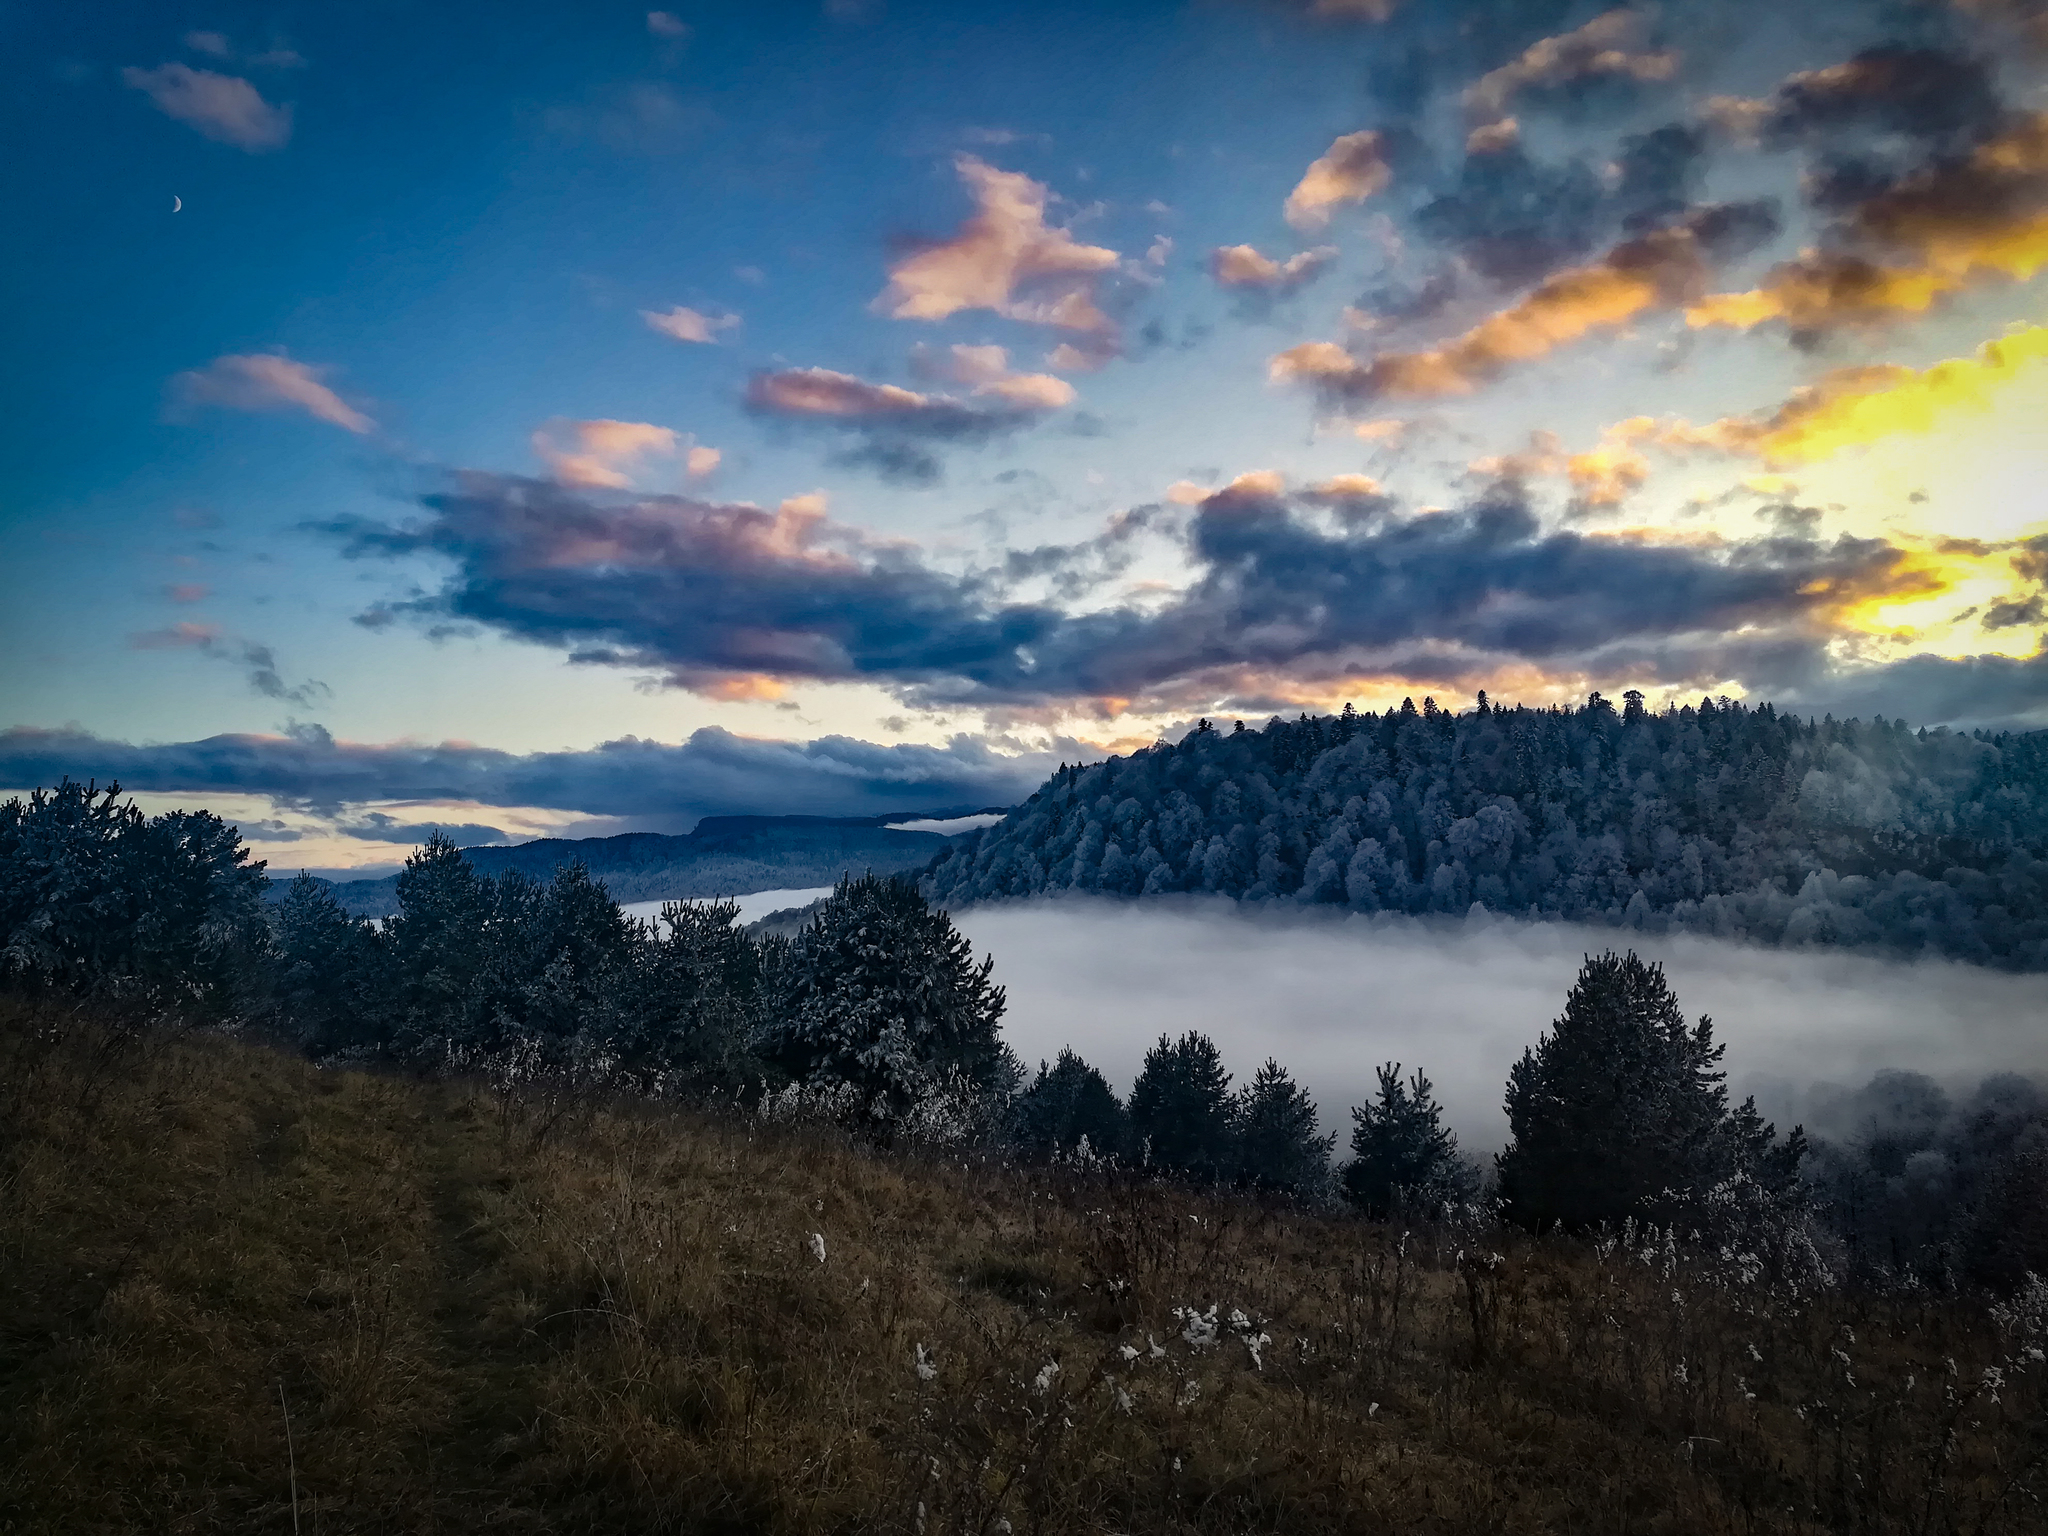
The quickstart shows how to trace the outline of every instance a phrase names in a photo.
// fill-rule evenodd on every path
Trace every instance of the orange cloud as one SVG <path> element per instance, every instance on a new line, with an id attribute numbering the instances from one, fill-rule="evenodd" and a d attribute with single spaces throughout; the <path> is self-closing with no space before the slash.
<path id="1" fill-rule="evenodd" d="M 646 423 L 601 419 L 580 421 L 557 418 L 534 432 L 531 441 L 535 452 L 558 482 L 565 485 L 618 489 L 628 488 L 643 461 L 652 456 L 673 456 L 679 447 L 675 431 Z"/>
<path id="2" fill-rule="evenodd" d="M 1289 223 L 1300 229 L 1319 228 L 1328 223 L 1332 209 L 1341 204 L 1362 201 L 1386 187 L 1392 177 L 1380 133 L 1368 130 L 1339 136 L 1322 156 L 1312 163 L 1285 202 L 1284 213 Z"/>
<path id="3" fill-rule="evenodd" d="M 978 208 L 950 239 L 925 246 L 891 265 L 888 286 L 871 307 L 892 318 L 937 321 L 968 309 L 987 309 L 1011 319 L 1084 332 L 1108 332 L 1112 324 L 1094 304 L 1094 285 L 1120 258 L 1115 250 L 1081 244 L 1068 231 L 1045 224 L 1047 188 L 1025 175 L 1001 171 L 963 153 L 954 163 Z"/>
<path id="4" fill-rule="evenodd" d="M 1364 364 L 1333 342 L 1310 342 L 1282 352 L 1270 362 L 1274 381 L 1308 383 L 1331 397 L 1357 401 L 1385 398 L 1437 398 L 1467 394 L 1514 364 L 1535 360 L 1596 330 L 1616 328 L 1653 309 L 1679 302 L 1703 282 L 1712 248 L 1733 231 L 1740 216 L 1709 209 L 1720 225 L 1701 214 L 1694 222 L 1654 231 L 1613 248 L 1601 261 L 1553 275 L 1524 298 L 1436 349 L 1409 353 L 1380 353 Z"/>
<path id="5" fill-rule="evenodd" d="M 358 434 L 368 433 L 375 426 L 371 419 L 347 404 L 320 379 L 325 371 L 278 354 L 222 355 L 203 369 L 178 374 L 172 381 L 173 394 L 185 405 L 209 405 L 245 411 L 295 409 Z"/>
<path id="6" fill-rule="evenodd" d="M 1337 254 L 1336 247 L 1324 246 L 1298 253 L 1283 262 L 1268 258 L 1249 244 L 1218 248 L 1211 254 L 1211 269 L 1217 281 L 1225 287 L 1259 289 L 1276 292 L 1293 290 L 1312 280 Z"/>
<path id="7" fill-rule="evenodd" d="M 1467 89 L 1464 100 L 1469 121 L 1476 125 L 1499 123 L 1515 95 L 1532 85 L 1553 87 L 1588 78 L 1618 76 L 1645 82 L 1667 80 L 1674 74 L 1680 57 L 1672 50 L 1653 51 L 1641 46 L 1645 17 L 1642 11 L 1621 8 L 1602 14 L 1569 33 L 1537 41 L 1513 61 L 1486 74 Z"/>
<path id="8" fill-rule="evenodd" d="M 1853 249 L 1810 250 L 1772 270 L 1756 290 L 1710 296 L 1687 310 L 1687 321 L 1695 327 L 1724 326 L 1746 328 L 1781 319 L 1796 332 L 1818 332 L 1841 326 L 1878 324 L 1925 312 L 1946 295 L 1992 280 L 2027 281 L 2048 265 L 2048 112 L 2033 114 L 1958 162 L 1931 165 L 1857 206 L 1841 230 Z"/>

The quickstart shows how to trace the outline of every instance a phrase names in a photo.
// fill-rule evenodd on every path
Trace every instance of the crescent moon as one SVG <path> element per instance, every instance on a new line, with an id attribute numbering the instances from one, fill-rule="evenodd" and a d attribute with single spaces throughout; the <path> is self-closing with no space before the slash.
<path id="1" fill-rule="evenodd" d="M 172 212 L 175 213 L 182 210 L 182 198 L 174 195 L 174 200 Z"/>

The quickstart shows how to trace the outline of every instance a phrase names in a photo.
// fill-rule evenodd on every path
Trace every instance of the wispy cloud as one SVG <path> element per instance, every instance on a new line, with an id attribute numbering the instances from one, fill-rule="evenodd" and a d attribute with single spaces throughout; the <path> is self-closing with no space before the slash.
<path id="1" fill-rule="evenodd" d="M 298 362 L 281 353 L 223 355 L 202 369 L 177 374 L 170 383 L 173 400 L 187 406 L 205 405 L 245 411 L 297 410 L 360 435 L 370 432 L 376 423 L 348 404 L 321 379 L 329 370 Z"/>
<path id="2" fill-rule="evenodd" d="M 1300 229 L 1319 229 L 1328 223 L 1332 211 L 1340 205 L 1362 201 L 1387 187 L 1392 175 L 1382 134 L 1369 130 L 1339 136 L 1322 156 L 1313 162 L 1286 200 L 1284 211 L 1289 223 Z"/>
<path id="3" fill-rule="evenodd" d="M 125 84 L 144 92 L 161 111 L 211 139 L 254 153 L 283 149 L 291 137 L 293 117 L 290 105 L 271 105 L 248 80 L 171 62 L 150 71 L 131 66 L 121 72 Z"/>
<path id="4" fill-rule="evenodd" d="M 953 163 L 978 208 L 949 239 L 923 244 L 890 265 L 888 286 L 872 305 L 877 312 L 899 319 L 937 321 L 966 310 L 986 309 L 1014 320 L 1098 334 L 1114 328 L 1095 300 L 1096 283 L 1119 264 L 1116 250 L 1079 243 L 1068 230 L 1046 224 L 1047 188 L 1027 176 L 994 168 L 974 156 L 962 154 Z"/>
<path id="5" fill-rule="evenodd" d="M 607 419 L 581 420 L 554 418 L 533 433 L 531 441 L 536 454 L 561 484 L 598 488 L 628 488 L 649 458 L 675 458 L 680 447 L 676 431 L 651 424 Z M 715 467 L 718 455 L 712 450 L 711 464 Z"/>
<path id="6" fill-rule="evenodd" d="M 332 694 L 323 682 L 312 680 L 288 686 L 281 676 L 273 649 L 260 642 L 225 637 L 217 624 L 202 622 L 181 622 L 159 629 L 129 635 L 130 648 L 141 650 L 188 650 L 242 668 L 252 690 L 262 696 L 305 708 Z"/>
<path id="7" fill-rule="evenodd" d="M 864 443 L 845 458 L 877 469 L 890 479 L 928 483 L 937 478 L 941 468 L 925 443 L 976 444 L 1020 429 L 1075 398 L 1072 386 L 1052 375 L 1009 373 L 1002 348 L 960 347 L 947 354 L 948 377 L 973 385 L 969 398 L 875 382 L 821 367 L 757 373 L 748 385 L 744 401 L 750 411 L 760 415 L 825 424 L 858 434 Z"/>
<path id="8" fill-rule="evenodd" d="M 1249 244 L 1218 248 L 1212 252 L 1210 264 L 1212 273 L 1219 284 L 1226 287 L 1276 293 L 1290 292 L 1311 282 L 1338 255 L 1335 246 L 1323 246 L 1298 253 L 1282 261 L 1267 257 Z"/>
<path id="9" fill-rule="evenodd" d="M 1776 221 L 1767 204 L 1734 204 L 1695 210 L 1686 220 L 1619 244 L 1595 263 L 1557 273 L 1520 300 L 1438 347 L 1412 352 L 1382 352 L 1362 361 L 1334 342 L 1310 342 L 1281 352 L 1270 363 L 1274 381 L 1310 384 L 1333 403 L 1356 404 L 1385 399 L 1443 398 L 1468 394 L 1516 364 L 1533 361 L 1592 332 L 1616 328 L 1653 309 L 1671 307 L 1698 295 L 1715 262 L 1756 245 L 1776 231 Z"/>
<path id="10" fill-rule="evenodd" d="M 665 312 L 642 310 L 640 315 L 650 328 L 677 341 L 700 344 L 717 344 L 719 332 L 738 327 L 742 318 L 736 313 L 709 314 L 687 307 L 678 305 Z"/>
<path id="11" fill-rule="evenodd" d="M 1565 89 L 1582 82 L 1621 79 L 1645 82 L 1670 80 L 1680 62 L 1676 51 L 1648 48 L 1643 41 L 1649 19 L 1644 11 L 1621 7 L 1602 14 L 1573 31 L 1539 40 L 1510 62 L 1482 76 L 1467 89 L 1463 97 L 1468 120 L 1474 127 L 1496 124 L 1506 117 L 1508 106 L 1519 93 L 1532 88 Z"/>

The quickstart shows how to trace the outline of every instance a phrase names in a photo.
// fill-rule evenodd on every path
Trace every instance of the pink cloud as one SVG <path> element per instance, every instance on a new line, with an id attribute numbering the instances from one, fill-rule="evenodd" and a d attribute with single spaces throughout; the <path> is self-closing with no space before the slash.
<path id="1" fill-rule="evenodd" d="M 1011 319 L 1083 332 L 1108 333 L 1113 326 L 1093 300 L 1097 280 L 1117 266 L 1120 254 L 1111 249 L 1081 244 L 1067 230 L 1046 225 L 1047 188 L 1023 174 L 999 170 L 965 153 L 953 162 L 978 207 L 949 240 L 923 246 L 890 266 L 890 284 L 874 302 L 874 309 L 893 318 L 937 321 L 967 309 L 986 309 Z"/>
<path id="2" fill-rule="evenodd" d="M 1280 292 L 1292 291 L 1313 280 L 1337 253 L 1335 246 L 1325 246 L 1298 253 L 1283 262 L 1267 257 L 1250 245 L 1216 248 L 1211 257 L 1211 270 L 1219 284 L 1228 287 Z"/>
<path id="3" fill-rule="evenodd" d="M 687 307 L 678 305 L 666 313 L 644 310 L 639 313 L 650 328 L 681 342 L 701 344 L 716 344 L 718 332 L 738 326 L 741 316 L 732 313 L 709 315 Z"/>
<path id="4" fill-rule="evenodd" d="M 281 149 L 289 140 L 292 127 L 292 107 L 269 104 L 247 79 L 196 69 L 174 61 L 151 71 L 133 67 L 124 69 L 122 77 L 127 86 L 143 91 L 161 111 L 215 141 L 230 144 L 252 153 Z"/>
<path id="5" fill-rule="evenodd" d="M 375 422 L 343 401 L 320 377 L 329 370 L 315 368 L 280 354 L 222 355 L 203 369 L 181 373 L 172 380 L 173 393 L 187 405 L 209 405 L 245 411 L 296 409 L 360 435 L 371 431 Z"/>
<path id="6" fill-rule="evenodd" d="M 203 600 L 209 594 L 209 588 L 201 584 L 183 583 L 168 586 L 165 590 L 165 595 L 174 602 L 189 603 Z"/>
<path id="7" fill-rule="evenodd" d="M 532 433 L 532 446 L 553 477 L 563 485 L 620 489 L 631 487 L 634 475 L 648 457 L 674 457 L 679 447 L 675 431 L 651 424 L 608 419 L 572 420 L 557 418 Z"/>
<path id="8" fill-rule="evenodd" d="M 1284 212 L 1289 223 L 1300 229 L 1319 228 L 1327 224 L 1332 210 L 1340 204 L 1362 201 L 1385 188 L 1392 178 L 1380 133 L 1368 130 L 1339 136 L 1326 152 L 1310 165 L 1286 201 Z"/>
<path id="9" fill-rule="evenodd" d="M 129 636 L 130 648 L 142 650 L 182 649 L 203 649 L 211 646 L 219 639 L 220 631 L 217 625 L 208 623 L 180 622 L 158 630 L 136 633 Z"/>

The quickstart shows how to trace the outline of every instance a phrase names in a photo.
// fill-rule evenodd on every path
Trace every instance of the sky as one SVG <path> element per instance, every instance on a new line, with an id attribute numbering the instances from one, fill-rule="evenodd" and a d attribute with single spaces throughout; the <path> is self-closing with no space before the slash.
<path id="1" fill-rule="evenodd" d="M 1057 764 L 1141 746 L 1211 718 L 1477 698 L 1548 705 L 1637 687 L 1657 702 L 1716 694 L 1963 729 L 2048 727 L 2048 9 L 2038 0 L 1597 7 L 1550 0 L 1220 0 L 1107 7 L 832 0 L 734 6 L 157 4 L 0 10 L 18 82 L 0 108 L 8 136 L 2 373 L 0 792 L 76 777 L 116 778 L 149 808 L 202 803 L 231 816 L 274 868 L 386 868 L 434 824 L 472 841 L 662 829 L 725 812 L 910 815 L 1013 804 Z"/>

